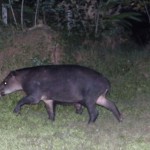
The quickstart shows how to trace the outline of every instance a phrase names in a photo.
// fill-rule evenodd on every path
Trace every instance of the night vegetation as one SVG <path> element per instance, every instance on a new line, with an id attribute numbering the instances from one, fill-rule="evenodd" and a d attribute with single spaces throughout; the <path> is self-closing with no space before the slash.
<path id="1" fill-rule="evenodd" d="M 33 0 L 29 1 L 23 0 L 4 0 L 1 4 L 1 6 L 5 7 L 9 13 L 8 12 L 8 16 L 9 24 L 13 24 L 17 27 L 21 27 L 23 29 L 31 27 L 36 26 L 42 22 L 43 24 L 51 26 L 55 30 L 64 31 L 68 33 L 68 35 L 73 34 L 78 34 L 78 35 L 90 38 L 98 38 L 102 39 L 108 36 L 110 37 L 127 35 L 130 36 L 132 35 L 137 41 L 145 44 L 149 38 L 150 9 L 150 2 L 147 0 L 136 1 L 132 0 L 133 1 L 125 0 L 93 0 L 95 1 L 87 0 L 80 1 L 72 0 Z M 139 30 L 139 34 L 137 33 Z"/>
<path id="2" fill-rule="evenodd" d="M 112 89 L 107 99 L 114 100 L 125 118 L 121 124 L 117 122 L 110 112 L 101 107 L 97 107 L 100 114 L 95 124 L 87 125 L 88 113 L 85 107 L 82 115 L 76 114 L 73 105 L 58 105 L 56 108 L 56 118 L 55 122 L 49 121 L 42 101 L 39 105 L 31 106 L 26 106 L 22 109 L 21 114 L 17 116 L 12 112 L 16 104 L 24 93 L 20 92 L 8 95 L 0 99 L 0 150 L 50 150 L 48 149 L 57 150 L 113 150 L 150 150 L 150 115 L 149 111 L 150 105 L 150 20 L 150 4 L 149 0 L 126 0 L 122 1 L 118 0 L 98 0 L 100 1 L 88 0 L 79 1 L 71 0 L 5 0 L 3 1 L 8 11 L 8 24 L 4 25 L 2 17 L 0 20 L 0 82 L 7 75 L 10 70 L 31 66 L 47 64 L 77 64 L 90 67 L 104 74 L 111 81 Z M 2 6 L 2 2 L 0 2 L 0 7 Z"/>

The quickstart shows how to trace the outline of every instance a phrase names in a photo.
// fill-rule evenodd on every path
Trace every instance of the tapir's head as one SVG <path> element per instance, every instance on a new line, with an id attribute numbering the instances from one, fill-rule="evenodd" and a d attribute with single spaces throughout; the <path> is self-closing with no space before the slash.
<path id="1" fill-rule="evenodd" d="M 13 71 L 9 73 L 7 77 L 6 75 L 6 77 L 2 82 L 1 84 L 0 82 L 0 97 L 10 93 L 14 92 L 18 90 L 21 90 L 22 88 L 22 87 L 15 72 Z"/>

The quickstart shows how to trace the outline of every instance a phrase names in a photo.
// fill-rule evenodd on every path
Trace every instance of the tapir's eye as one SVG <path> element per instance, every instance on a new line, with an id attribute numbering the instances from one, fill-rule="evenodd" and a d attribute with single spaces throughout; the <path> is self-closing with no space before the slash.
<path id="1" fill-rule="evenodd" d="M 7 85 L 7 82 L 5 80 L 4 85 Z"/>

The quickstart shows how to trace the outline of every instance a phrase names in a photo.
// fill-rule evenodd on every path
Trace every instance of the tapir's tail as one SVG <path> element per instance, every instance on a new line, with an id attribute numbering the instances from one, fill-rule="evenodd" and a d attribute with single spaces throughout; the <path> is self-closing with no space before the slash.
<path id="1" fill-rule="evenodd" d="M 105 98 L 105 95 L 101 95 L 101 97 L 100 95 L 96 102 L 97 104 L 102 106 L 106 108 L 112 112 L 119 122 L 123 121 L 122 120 L 122 115 L 118 109 L 114 102 L 110 101 Z"/>

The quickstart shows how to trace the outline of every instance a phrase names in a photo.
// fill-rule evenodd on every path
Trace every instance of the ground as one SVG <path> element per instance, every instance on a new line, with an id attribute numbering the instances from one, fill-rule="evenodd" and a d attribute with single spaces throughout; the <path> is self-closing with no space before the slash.
<path id="1" fill-rule="evenodd" d="M 76 114 L 73 106 L 68 105 L 64 106 L 60 105 L 56 107 L 56 118 L 55 122 L 51 122 L 48 118 L 46 111 L 42 102 L 40 104 L 33 106 L 27 106 L 23 107 L 21 114 L 17 116 L 12 112 L 18 100 L 25 94 L 21 92 L 14 93 L 1 98 L 0 105 L 0 149 L 3 150 L 49 150 L 49 149 L 56 150 L 76 150 L 74 149 L 83 150 L 150 150 L 150 114 L 149 110 L 150 106 L 150 57 L 148 49 L 142 51 L 124 52 L 117 53 L 114 51 L 103 51 L 97 46 L 88 47 L 88 50 L 87 47 L 80 45 L 73 50 L 65 50 L 63 43 L 58 35 L 49 29 L 45 29 L 38 29 L 31 31 L 15 33 L 6 44 L 4 48 L 0 50 L 0 67 L 1 71 L 0 78 L 1 82 L 9 71 L 23 67 L 43 64 L 74 63 L 88 66 L 95 69 L 100 72 L 104 73 L 110 80 L 112 84 L 112 89 L 108 98 L 116 102 L 116 104 L 122 113 L 123 115 L 123 122 L 119 123 L 111 113 L 111 112 L 97 105 L 100 114 L 95 123 L 88 125 L 88 113 L 85 107 L 82 115 Z"/>

